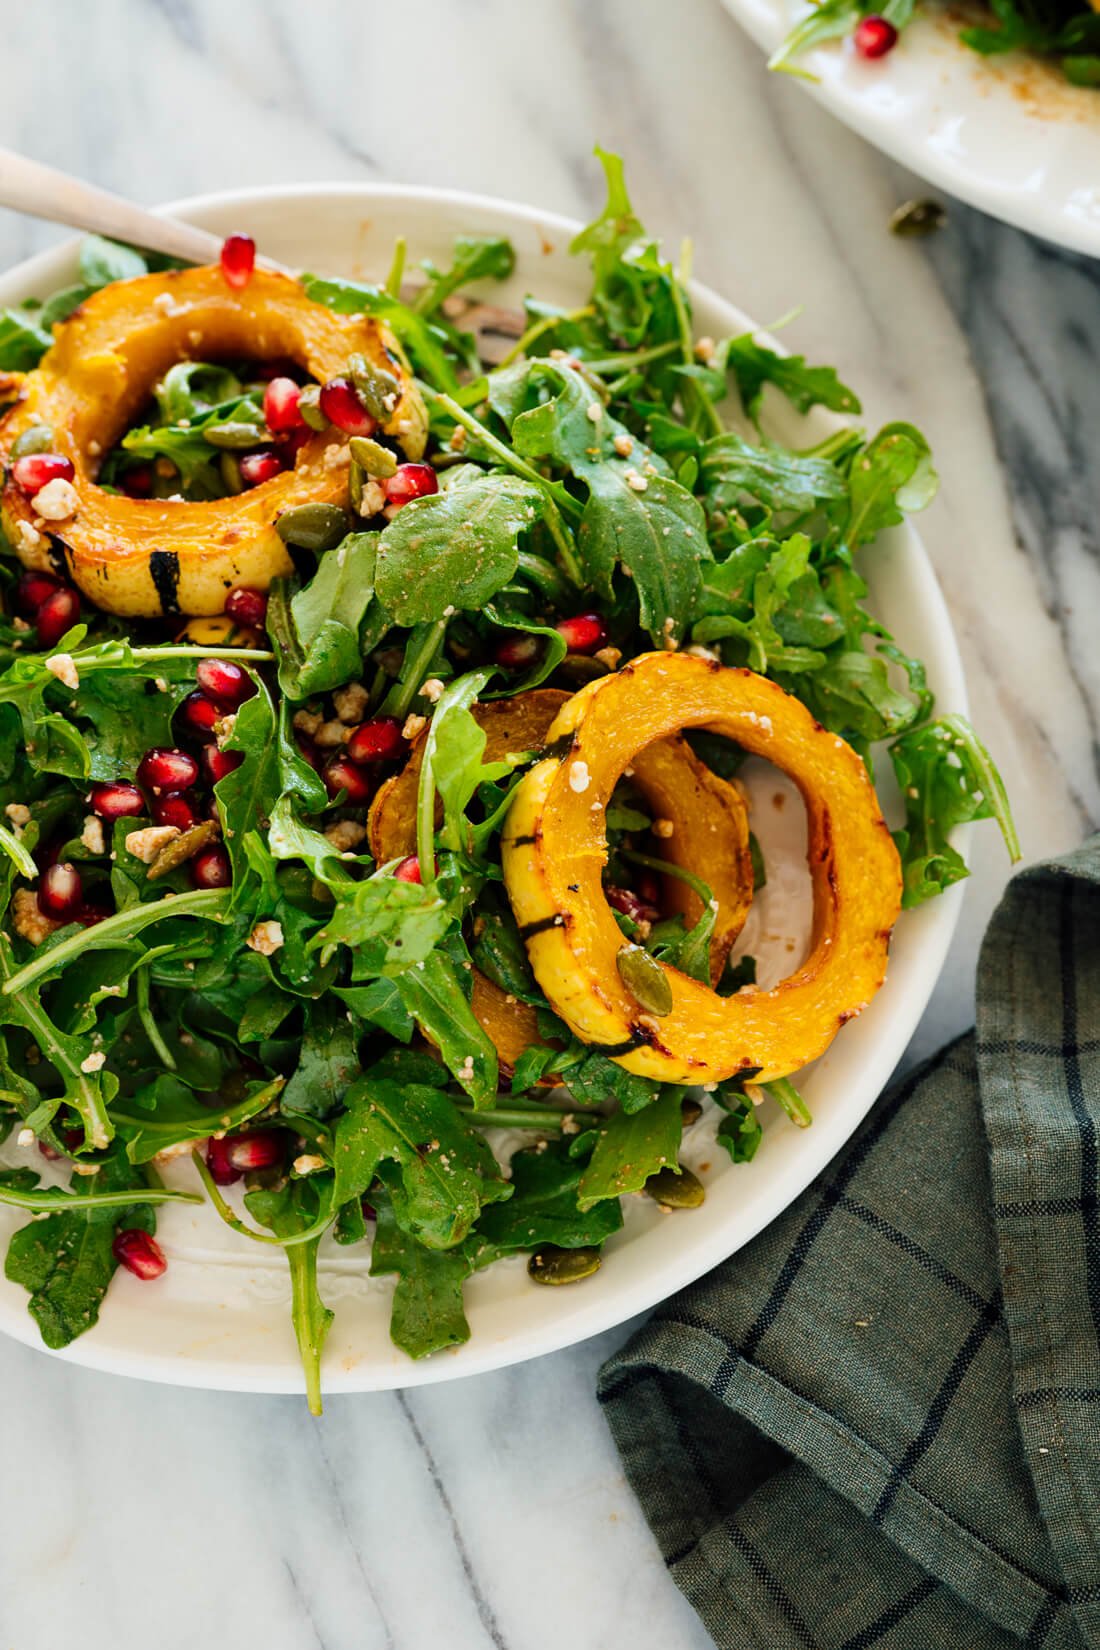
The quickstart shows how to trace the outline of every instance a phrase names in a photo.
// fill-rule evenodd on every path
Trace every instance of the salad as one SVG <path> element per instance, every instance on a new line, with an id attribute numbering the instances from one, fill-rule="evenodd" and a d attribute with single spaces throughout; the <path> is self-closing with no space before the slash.
<path id="1" fill-rule="evenodd" d="M 976 10 L 972 21 L 959 30 L 959 38 L 970 48 L 986 57 L 1021 50 L 1056 62 L 1070 83 L 1090 87 L 1100 85 L 1100 13 L 1085 0 L 989 0 L 989 7 Z M 850 36 L 859 55 L 871 60 L 888 55 L 918 11 L 917 0 L 889 0 L 883 7 L 874 0 L 814 0 L 813 9 L 795 26 L 770 61 L 770 67 L 802 75 L 795 62 L 803 52 L 830 39 Z"/>
<path id="2" fill-rule="evenodd" d="M 159 1205 L 206 1200 L 241 1241 L 284 1250 L 310 1406 L 318 1411 L 328 1310 L 318 1280 L 318 1248 L 335 1241 L 393 1284 L 391 1338 L 413 1358 L 465 1341 L 464 1284 L 478 1269 L 521 1256 L 535 1287 L 577 1284 L 596 1270 L 631 1193 L 689 1212 L 705 1188 L 679 1161 L 681 1138 L 707 1111 L 735 1163 L 754 1158 L 766 1096 L 803 1128 L 811 1118 L 793 1080 L 881 986 L 894 919 L 967 875 L 949 835 L 959 822 L 992 817 L 1017 853 L 1004 789 L 976 733 L 961 716 L 936 717 L 922 667 L 868 610 L 861 567 L 881 533 L 934 496 L 929 445 L 908 423 L 865 433 L 856 396 L 834 373 L 744 336 L 695 338 L 686 281 L 634 217 L 617 157 L 602 153 L 608 205 L 572 246 L 592 267 L 591 300 L 566 313 L 532 295 L 518 318 L 483 297 L 515 262 L 504 238 L 461 236 L 449 267 L 408 272 L 402 243 L 382 284 L 264 272 L 247 237 L 230 236 L 217 267 L 183 269 L 95 238 L 83 244 L 77 285 L 0 317 L 0 582 L 0 1175 L 0 1202 L 27 1212 L 4 1262 L 52 1349 L 94 1326 L 118 1267 L 152 1283 L 171 1263 L 155 1237 Z M 814 922 L 804 958 L 774 985 L 759 984 L 741 932 L 768 875 L 739 770 L 753 756 L 782 768 L 804 799 Z M 765 439 L 758 424 L 770 396 L 847 415 L 822 442 L 797 451 Z M 892 766 L 905 816 L 891 835 L 871 781 Z"/>

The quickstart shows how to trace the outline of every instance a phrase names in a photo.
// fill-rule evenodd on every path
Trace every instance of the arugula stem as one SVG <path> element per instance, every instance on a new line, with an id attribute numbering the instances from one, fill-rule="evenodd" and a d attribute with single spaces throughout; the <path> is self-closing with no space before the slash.
<path id="1" fill-rule="evenodd" d="M 526 1108 L 493 1108 L 476 1110 L 462 1106 L 459 1102 L 460 1110 L 474 1112 L 473 1119 L 479 1126 L 494 1126 L 508 1128 L 529 1128 L 562 1132 L 566 1118 L 594 1123 L 602 1120 L 602 1114 L 575 1112 L 560 1113 L 550 1110 L 536 1111 Z"/>
<path id="2" fill-rule="evenodd" d="M 176 1071 L 177 1063 L 162 1035 L 151 1010 L 150 999 L 150 981 L 148 968 L 142 967 L 137 971 L 136 990 L 138 1014 L 149 1041 L 158 1056 L 169 1071 Z"/>
<path id="3" fill-rule="evenodd" d="M 83 929 L 51 948 L 46 948 L 5 981 L 0 989 L 5 996 L 17 993 L 89 949 L 109 948 L 132 937 L 155 922 L 174 916 L 197 916 L 217 921 L 227 912 L 231 897 L 231 889 L 195 890 L 166 896 L 154 902 L 118 912 L 87 930 Z"/>
<path id="4" fill-rule="evenodd" d="M 694 365 L 694 341 L 680 280 L 673 274 L 670 286 L 680 337 L 681 356 L 685 365 Z M 724 431 L 722 421 L 710 397 L 697 382 L 689 380 L 693 399 L 712 435 L 719 435 Z"/>
<path id="5" fill-rule="evenodd" d="M 460 424 L 505 466 L 544 491 L 558 506 L 564 515 L 579 523 L 584 507 L 559 483 L 550 481 L 497 437 L 479 420 L 460 406 L 451 396 L 427 389 L 428 396 L 456 422 Z"/>
<path id="6" fill-rule="evenodd" d="M 195 1129 L 203 1131 L 192 1134 L 191 1138 L 205 1139 L 214 1133 L 225 1133 L 258 1116 L 274 1102 L 285 1085 L 287 1080 L 280 1075 L 252 1095 L 221 1112 L 211 1111 L 208 1116 L 195 1124 Z M 167 1120 L 159 1123 L 153 1115 L 127 1112 L 123 1107 L 116 1107 L 114 1115 L 118 1121 L 129 1124 L 149 1134 L 161 1133 L 180 1139 L 188 1138 L 189 1129 L 178 1121 Z"/>
<path id="7" fill-rule="evenodd" d="M 24 1191 L 0 1184 L 0 1203 L 23 1208 L 36 1213 L 45 1213 L 74 1208 L 78 1210 L 96 1207 L 125 1207 L 135 1205 L 173 1202 L 202 1203 L 200 1194 L 160 1187 L 138 1188 L 101 1193 L 76 1194 L 57 1187 L 42 1188 Z"/>
<path id="8" fill-rule="evenodd" d="M 398 236 L 395 241 L 393 254 L 389 271 L 384 284 L 384 290 L 395 299 L 400 299 L 400 290 L 406 261 L 407 243 L 404 236 Z"/>
<path id="9" fill-rule="evenodd" d="M 498 364 L 498 369 L 506 367 L 521 356 L 529 353 L 531 345 L 548 332 L 564 322 L 573 322 L 588 318 L 595 314 L 594 306 L 590 304 L 564 314 L 547 316 L 532 324 L 519 338 Z"/>
<path id="10" fill-rule="evenodd" d="M 317 1272 L 318 1238 L 308 1244 L 299 1244 L 288 1251 L 292 1288 L 292 1316 L 305 1378 L 309 1410 L 314 1417 L 322 1413 L 320 1365 L 324 1343 L 333 1319 L 333 1312 L 324 1306 L 317 1289 Z"/>
<path id="11" fill-rule="evenodd" d="M 557 606 L 565 606 L 570 598 L 570 593 L 559 569 L 546 559 L 527 551 L 519 551 L 517 572 L 537 589 L 540 593 Z"/>
<path id="12" fill-rule="evenodd" d="M 670 340 L 662 344 L 630 352 L 623 352 L 594 360 L 584 359 L 581 364 L 586 371 L 600 375 L 611 372 L 622 373 L 664 358 L 680 350 L 680 340 Z"/>
<path id="13" fill-rule="evenodd" d="M 235 1214 L 222 1195 L 211 1176 L 202 1154 L 196 1150 L 191 1153 L 192 1162 L 216 1211 L 226 1224 L 241 1235 L 256 1241 L 292 1250 L 320 1237 L 332 1222 L 334 1213 L 331 1191 L 317 1219 L 307 1228 L 289 1237 L 282 1237 L 256 1230 Z M 190 1194 L 192 1201 L 203 1201 L 197 1194 Z"/>
<path id="14" fill-rule="evenodd" d="M 408 714 L 445 636 L 448 620 L 443 617 L 424 629 L 422 637 L 415 649 L 405 660 L 402 667 L 403 680 L 394 683 L 380 709 L 379 714 L 391 715 L 402 722 Z"/>
<path id="15" fill-rule="evenodd" d="M 632 850 L 620 849 L 620 856 L 629 862 L 664 875 L 670 876 L 687 884 L 705 904 L 709 906 L 714 897 L 712 891 L 706 883 L 692 872 L 671 862 Z"/>
<path id="16" fill-rule="evenodd" d="M 759 1085 L 781 1106 L 790 1120 L 799 1128 L 807 1128 L 812 1122 L 812 1116 L 804 1100 L 790 1080 L 784 1077 L 767 1082 Z"/>
<path id="17" fill-rule="evenodd" d="M 23 843 L 6 826 L 0 825 L 0 846 L 8 855 L 21 875 L 30 880 L 36 879 L 39 873 L 35 861 Z"/>

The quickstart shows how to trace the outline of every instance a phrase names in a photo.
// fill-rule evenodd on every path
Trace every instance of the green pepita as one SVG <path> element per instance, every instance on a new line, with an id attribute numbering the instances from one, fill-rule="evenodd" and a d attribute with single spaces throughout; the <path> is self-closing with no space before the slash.
<path id="1" fill-rule="evenodd" d="M 311 383 L 302 389 L 299 396 L 298 409 L 307 427 L 318 432 L 328 429 L 329 421 L 320 409 L 320 386 Z"/>
<path id="2" fill-rule="evenodd" d="M 276 518 L 275 527 L 283 541 L 316 553 L 322 553 L 335 547 L 348 533 L 348 520 L 345 511 L 338 506 L 321 502 L 311 502 L 284 511 Z"/>
<path id="3" fill-rule="evenodd" d="M 36 424 L 24 430 L 12 445 L 10 457 L 14 459 L 27 455 L 55 451 L 55 436 L 51 427 L 44 424 Z"/>
<path id="4" fill-rule="evenodd" d="M 232 496 L 239 494 L 245 490 L 239 462 L 234 453 L 227 450 L 220 453 L 219 464 L 220 477 L 227 493 Z"/>
<path id="5" fill-rule="evenodd" d="M 617 953 L 616 962 L 621 980 L 642 1007 L 654 1016 L 663 1017 L 670 1013 L 673 1006 L 672 985 L 663 967 L 642 946 L 626 945 Z"/>
<path id="6" fill-rule="evenodd" d="M 930 199 L 920 199 L 907 202 L 897 208 L 889 219 L 889 230 L 897 236 L 914 238 L 927 236 L 941 229 L 947 221 L 947 211 L 940 202 Z"/>
<path id="7" fill-rule="evenodd" d="M 209 820 L 199 823 L 165 845 L 150 863 L 146 876 L 150 880 L 155 880 L 168 874 L 220 838 L 220 825 L 216 821 Z"/>
<path id="8" fill-rule="evenodd" d="M 529 1276 L 536 1282 L 546 1285 L 560 1285 L 575 1282 L 593 1274 L 600 1267 L 601 1257 L 599 1249 L 592 1247 L 565 1249 L 552 1245 L 545 1245 L 530 1256 L 528 1267 Z"/>
<path id="9" fill-rule="evenodd" d="M 228 421 L 203 428 L 202 434 L 205 441 L 219 450 L 247 450 L 263 443 L 266 433 L 263 427 L 241 421 Z"/>
<path id="10" fill-rule="evenodd" d="M 377 367 L 364 356 L 358 354 L 351 357 L 349 364 L 349 371 L 356 388 L 368 410 L 374 418 L 383 423 L 391 416 L 399 390 L 398 381 L 393 375 Z"/>
<path id="11" fill-rule="evenodd" d="M 689 1169 L 681 1167 L 679 1174 L 670 1166 L 666 1166 L 646 1181 L 644 1190 L 654 1201 L 667 1208 L 695 1208 L 701 1205 L 705 1198 L 705 1187 Z"/>
<path id="12" fill-rule="evenodd" d="M 349 468 L 349 495 L 352 508 L 357 514 L 361 513 L 364 483 L 364 471 L 360 464 L 353 460 Z"/>
<path id="13" fill-rule="evenodd" d="M 353 460 L 360 466 L 367 476 L 381 478 L 389 477 L 395 474 L 397 469 L 397 459 L 390 450 L 368 437 L 353 437 L 349 442 L 349 447 Z"/>

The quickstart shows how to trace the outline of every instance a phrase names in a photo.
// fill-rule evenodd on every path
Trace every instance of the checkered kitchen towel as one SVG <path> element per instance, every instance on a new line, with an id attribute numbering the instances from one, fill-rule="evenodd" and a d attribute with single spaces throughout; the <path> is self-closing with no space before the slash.
<path id="1" fill-rule="evenodd" d="M 980 959 L 978 1028 L 888 1093 L 826 1175 L 759 1238 L 700 1283 L 669 1302 L 601 1372 L 600 1394 L 627 1471 L 674 1576 L 719 1646 L 747 1650 L 1052 1650 L 1100 1646 L 1100 1203 L 1097 1196 L 1100 1107 L 1100 836 L 1072 855 L 1017 875 L 992 923 Z"/>

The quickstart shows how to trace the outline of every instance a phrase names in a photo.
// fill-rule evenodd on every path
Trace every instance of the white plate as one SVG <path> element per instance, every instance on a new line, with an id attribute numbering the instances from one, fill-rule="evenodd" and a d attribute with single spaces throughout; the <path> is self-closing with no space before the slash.
<path id="1" fill-rule="evenodd" d="M 865 1014 L 846 1028 L 803 1085 L 816 1121 L 805 1133 L 769 1114 L 760 1151 L 752 1165 L 735 1167 L 698 1125 L 684 1156 L 707 1181 L 707 1201 L 698 1211 L 665 1217 L 644 1197 L 629 1198 L 625 1230 L 610 1242 L 601 1272 L 578 1286 L 555 1290 L 531 1286 L 522 1259 L 499 1263 L 473 1279 L 467 1292 L 471 1339 L 465 1347 L 415 1364 L 391 1345 L 387 1330 L 392 1282 L 366 1277 L 366 1256 L 334 1248 L 321 1259 L 321 1293 L 337 1312 L 323 1366 L 327 1392 L 374 1390 L 450 1379 L 518 1361 L 568 1345 L 629 1318 L 689 1283 L 744 1244 L 793 1200 L 843 1145 L 883 1087 L 924 1010 L 949 947 L 962 895 L 958 887 L 922 910 L 902 916 L 894 941 L 888 983 Z M 122 1272 L 113 1284 L 99 1325 L 59 1356 L 90 1367 L 184 1385 L 269 1392 L 301 1391 L 302 1383 L 290 1321 L 288 1279 L 281 1256 L 233 1235 L 208 1207 L 159 1210 L 157 1230 L 170 1261 L 166 1277 L 151 1287 Z M 453 192 L 337 185 L 224 195 L 183 203 L 180 213 L 221 233 L 247 227 L 264 251 L 294 266 L 361 276 L 385 271 L 396 234 L 406 234 L 412 254 L 446 261 L 452 237 L 460 231 L 500 231 L 512 236 L 517 252 L 517 275 L 497 296 L 518 305 L 527 291 L 572 307 L 587 298 L 587 267 L 566 254 L 576 224 L 532 209 Z M 942 711 L 966 709 L 961 666 L 948 614 L 925 552 L 913 531 L 899 528 L 861 554 L 875 609 L 910 651 L 923 657 Z M 72 248 L 43 255 L 0 279 L 0 304 L 65 285 L 73 276 Z M 750 327 L 747 317 L 708 290 L 693 288 L 697 330 L 715 335 Z M 0 1279 L 0 1329 L 31 1346 L 40 1345 L 23 1290 Z M 774 429 L 807 445 L 835 426 L 831 414 L 802 420 L 789 416 Z M 0 1209 L 0 1250 L 22 1216 Z M 172 1179 L 190 1176 L 190 1166 L 173 1166 Z"/>
<path id="2" fill-rule="evenodd" d="M 1055 65 L 1018 54 L 983 58 L 958 41 L 959 16 L 934 5 L 918 15 L 889 56 L 870 63 L 860 58 L 849 41 L 829 42 L 800 56 L 796 65 L 817 77 L 815 82 L 801 82 L 835 115 L 877 147 L 930 182 L 996 217 L 1064 246 L 1093 255 L 1100 255 L 1100 90 L 1070 86 Z M 809 10 L 806 0 L 723 0 L 726 7 L 769 55 Z"/>

